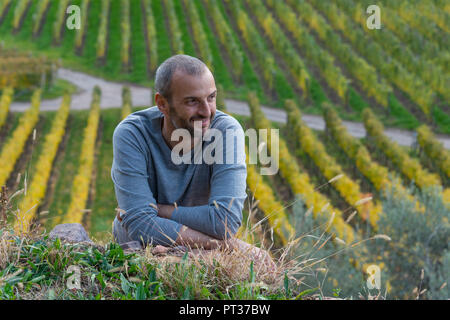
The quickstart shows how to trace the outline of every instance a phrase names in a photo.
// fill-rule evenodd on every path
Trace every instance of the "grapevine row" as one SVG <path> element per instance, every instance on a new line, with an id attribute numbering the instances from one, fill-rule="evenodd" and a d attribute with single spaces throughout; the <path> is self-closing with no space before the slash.
<path id="1" fill-rule="evenodd" d="M 14 168 L 16 162 L 23 151 L 25 144 L 33 129 L 38 121 L 41 95 L 41 90 L 39 89 L 33 93 L 31 100 L 31 106 L 20 119 L 18 126 L 14 131 L 9 139 L 2 148 L 0 155 L 0 186 L 5 185 Z"/>
<path id="2" fill-rule="evenodd" d="M 199 51 L 199 55 L 211 71 L 213 71 L 213 60 L 211 50 L 209 46 L 209 43 L 198 13 L 194 1 L 188 0 L 183 0 L 185 8 L 187 9 L 187 14 L 188 14 L 193 33 L 193 38 L 197 45 Z"/>
<path id="3" fill-rule="evenodd" d="M 258 63 L 261 67 L 264 79 L 270 88 L 273 88 L 276 71 L 275 59 L 274 58 L 264 44 L 258 32 L 252 23 L 245 11 L 241 9 L 237 1 L 227 0 L 225 1 L 230 4 L 232 13 L 241 34 L 249 49 L 256 58 Z"/>
<path id="4" fill-rule="evenodd" d="M 9 109 L 13 96 L 14 92 L 13 88 L 9 87 L 3 89 L 1 98 L 0 99 L 0 130 L 6 121 L 9 111 Z"/>
<path id="5" fill-rule="evenodd" d="M 442 50 L 434 43 L 424 38 L 417 30 L 413 29 L 397 15 L 394 11 L 387 7 L 384 7 L 383 12 L 385 19 L 383 19 L 383 24 L 394 33 L 402 40 L 403 44 L 408 46 L 416 55 L 420 56 L 433 63 L 440 66 L 446 73 L 450 72 L 450 54 L 448 51 Z"/>
<path id="6" fill-rule="evenodd" d="M 76 31 L 75 42 L 75 46 L 79 53 L 81 54 L 81 50 L 83 45 L 83 40 L 85 36 L 87 28 L 88 15 L 88 11 L 90 3 L 90 0 L 83 0 L 81 4 L 81 13 L 80 11 L 81 19 L 81 24 L 80 29 Z"/>
<path id="7" fill-rule="evenodd" d="M 261 3 L 260 1 L 254 0 L 246 0 L 249 6 L 254 13 L 259 23 L 271 41 L 275 49 L 278 53 L 285 61 L 292 75 L 305 95 L 308 93 L 309 82 L 310 77 L 305 64 L 299 56 L 289 40 L 271 14 Z"/>
<path id="8" fill-rule="evenodd" d="M 52 62 L 49 61 L 44 57 L 35 58 L 31 57 L 22 56 L 12 57 L 14 56 L 0 59 L 0 89 L 10 86 L 18 89 L 35 87 L 35 86 L 41 84 L 42 74 L 46 74 L 46 80 L 49 81 L 52 77 Z"/>
<path id="9" fill-rule="evenodd" d="M 121 0 L 121 60 L 123 68 L 127 68 L 129 66 L 130 38 L 131 40 L 130 19 L 130 4 L 129 0 Z"/>
<path id="10" fill-rule="evenodd" d="M 339 68 L 334 65 L 334 59 L 327 51 L 322 49 L 315 41 L 313 37 L 309 35 L 301 21 L 297 16 L 284 2 L 280 1 L 268 0 L 267 3 L 275 12 L 278 18 L 283 24 L 293 35 L 299 46 L 304 49 L 305 54 L 309 60 L 311 60 L 319 69 L 328 85 L 333 89 L 345 103 L 347 99 L 347 93 L 350 80 L 345 77 Z"/>
<path id="11" fill-rule="evenodd" d="M 442 171 L 450 179 L 450 154 L 443 146 L 435 137 L 432 131 L 425 125 L 423 125 L 417 129 L 417 140 L 420 147 L 426 154 Z"/>
<path id="12" fill-rule="evenodd" d="M 131 104 L 132 106 L 131 93 L 130 88 L 124 86 L 122 89 L 122 99 L 121 118 L 122 120 L 128 116 L 132 111 Z"/>
<path id="13" fill-rule="evenodd" d="M 450 79 L 449 75 L 444 74 L 443 70 L 439 67 L 431 63 L 424 59 L 417 59 L 407 46 L 406 46 L 392 33 L 388 30 L 381 32 L 374 32 L 371 30 L 367 29 L 366 20 L 363 7 L 359 3 L 355 4 L 353 0 L 348 0 L 348 2 L 342 1 L 338 2 L 341 9 L 345 11 L 348 15 L 354 19 L 355 23 L 361 25 L 365 32 L 374 38 L 379 44 L 383 46 L 383 49 L 404 66 L 418 77 L 420 77 L 429 84 L 432 89 L 439 93 L 448 101 L 450 101 L 450 92 L 448 89 L 450 86 Z"/>
<path id="14" fill-rule="evenodd" d="M 425 17 L 418 14 L 418 10 L 413 5 L 406 1 L 404 2 L 397 3 L 390 1 L 384 1 L 386 6 L 390 7 L 395 10 L 398 15 L 411 26 L 419 31 L 420 33 L 431 41 L 436 43 L 442 50 L 448 50 L 448 48 L 450 41 L 449 35 L 444 32 L 441 32 L 436 24 Z M 423 7 L 421 7 L 421 11 L 425 12 L 429 10 L 428 4 Z"/>
<path id="15" fill-rule="evenodd" d="M 58 8 L 56 14 L 56 20 L 54 21 L 53 30 L 53 39 L 55 44 L 60 44 L 61 40 L 62 28 L 65 23 L 66 10 L 69 4 L 69 0 L 60 0 Z"/>
<path id="16" fill-rule="evenodd" d="M 5 12 L 6 8 L 9 6 L 12 1 L 13 0 L 2 0 L 4 1 L 0 2 L 0 18 L 2 17 Z"/>
<path id="17" fill-rule="evenodd" d="M 293 139 L 296 143 L 296 148 L 300 148 L 306 152 L 320 170 L 326 179 L 330 180 L 334 177 L 341 175 L 341 178 L 332 183 L 333 187 L 338 191 L 341 196 L 350 206 L 354 206 L 363 220 L 369 220 L 372 226 L 376 228 L 376 223 L 382 210 L 380 203 L 375 203 L 369 202 L 364 206 L 355 206 L 356 203 L 364 197 L 361 192 L 358 184 L 346 175 L 341 167 L 334 158 L 327 153 L 325 147 L 315 135 L 310 128 L 306 126 L 302 120 L 300 111 L 292 100 L 286 100 L 286 109 L 289 110 L 288 117 L 288 130 L 293 133 Z"/>
<path id="18" fill-rule="evenodd" d="M 147 39 L 146 39 L 149 52 L 150 55 L 148 65 L 149 63 L 149 68 L 152 72 L 157 69 L 158 59 L 158 53 L 157 48 L 158 48 L 156 39 L 157 39 L 155 24 L 155 19 L 153 14 L 152 5 L 152 0 L 143 0 L 144 9 L 145 11 L 146 31 L 146 35 Z"/>
<path id="19" fill-rule="evenodd" d="M 417 104 L 426 115 L 430 115 L 431 106 L 434 100 L 434 95 L 432 90 L 425 86 L 421 79 L 417 78 L 406 70 L 396 61 L 389 58 L 377 43 L 368 41 L 363 32 L 355 27 L 348 17 L 333 3 L 326 3 L 315 0 L 309 0 L 317 8 L 324 14 L 325 14 L 334 27 L 339 30 L 368 61 L 379 68 L 381 74 L 398 87 L 409 96 L 411 100 Z M 352 29 L 352 33 L 347 31 Z"/>
<path id="20" fill-rule="evenodd" d="M 172 50 L 173 54 L 183 54 L 184 50 L 181 31 L 178 22 L 178 18 L 177 18 L 174 5 L 173 0 L 164 0 L 165 7 L 170 30 L 170 37 L 172 46 Z"/>
<path id="21" fill-rule="evenodd" d="M 373 97 L 381 106 L 387 108 L 388 104 L 388 97 L 390 92 L 392 92 L 392 88 L 386 83 L 384 79 L 378 79 L 376 69 L 355 53 L 352 48 L 341 39 L 321 16 L 307 3 L 303 1 L 286 0 L 295 10 L 299 18 L 306 22 L 310 29 L 314 30 L 327 48 L 331 52 L 343 63 L 350 74 L 359 81 L 362 87 L 369 97 Z"/>
<path id="22" fill-rule="evenodd" d="M 232 71 L 238 79 L 240 77 L 242 72 L 243 66 L 243 56 L 242 51 L 238 43 L 234 37 L 231 29 L 229 25 L 223 16 L 219 8 L 216 0 L 206 0 L 208 10 L 212 17 L 213 22 L 220 41 L 222 45 L 227 51 L 229 55 L 231 62 L 233 70 Z"/>
<path id="23" fill-rule="evenodd" d="M 287 240 L 295 235 L 295 231 L 289 222 L 283 206 L 276 198 L 271 188 L 263 180 L 261 175 L 256 171 L 256 166 L 248 163 L 249 159 L 248 154 L 248 149 L 246 146 L 247 183 L 248 187 L 258 202 L 258 206 L 267 218 L 270 225 L 282 241 L 283 245 L 287 245 Z"/>
<path id="24" fill-rule="evenodd" d="M 108 20 L 110 8 L 110 0 L 102 0 L 101 13 L 100 20 L 100 24 L 98 32 L 97 43 L 97 59 L 100 60 L 104 59 L 106 54 L 106 42 L 108 31 Z"/>
<path id="25" fill-rule="evenodd" d="M 39 30 L 42 23 L 43 17 L 44 14 L 50 4 L 50 0 L 40 0 L 38 4 L 37 9 L 33 16 L 34 23 L 33 26 L 33 35 L 36 36 Z"/>
<path id="26" fill-rule="evenodd" d="M 338 237 L 350 243 L 354 240 L 356 236 L 353 230 L 348 224 L 344 222 L 341 211 L 336 208 L 329 206 L 330 202 L 325 196 L 315 191 L 313 186 L 309 182 L 310 179 L 307 173 L 301 172 L 296 160 L 290 153 L 284 140 L 280 137 L 278 146 L 279 150 L 279 155 L 277 160 L 275 156 L 277 154 L 271 151 L 271 125 L 261 110 L 258 99 L 254 93 L 249 93 L 249 105 L 254 123 L 256 129 L 268 129 L 266 145 L 272 157 L 272 161 L 279 161 L 279 167 L 281 175 L 289 185 L 295 195 L 300 196 L 305 203 L 307 207 L 312 208 L 314 216 L 321 215 L 326 215 L 328 221 L 331 217 L 331 212 L 335 213 L 332 225 Z M 330 210 L 321 210 L 327 206 Z"/>
<path id="27" fill-rule="evenodd" d="M 416 4 L 417 4 L 416 9 L 419 12 L 430 20 L 434 22 L 437 26 L 447 33 L 450 33 L 450 23 L 449 14 L 444 13 L 431 2 L 429 2 L 425 3 L 421 1 L 417 1 Z"/>
<path id="28" fill-rule="evenodd" d="M 77 174 L 74 179 L 71 192 L 71 201 L 67 212 L 63 219 L 63 223 L 81 223 L 82 221 L 84 210 L 87 203 L 90 187 L 93 167 L 94 165 L 95 147 L 100 114 L 100 104 L 101 92 L 99 88 L 95 87 L 92 100 L 91 107 L 88 119 L 88 123 L 84 131 L 83 141 L 82 143 L 80 159 L 80 165 Z"/>
<path id="29" fill-rule="evenodd" d="M 327 131 L 333 138 L 339 147 L 344 151 L 347 156 L 355 162 L 357 168 L 373 185 L 378 192 L 392 192 L 394 184 L 397 198 L 405 198 L 414 201 L 413 197 L 407 191 L 403 186 L 400 179 L 394 172 L 390 172 L 387 167 L 380 165 L 372 159 L 369 152 L 366 147 L 362 144 L 360 140 L 350 135 L 348 131 L 335 111 L 329 105 L 325 104 L 323 108 Z M 416 207 L 419 208 L 420 204 L 416 200 Z"/>
<path id="30" fill-rule="evenodd" d="M 376 117 L 371 110 L 365 109 L 363 112 L 364 125 L 368 134 L 374 142 L 377 147 L 385 154 L 409 180 L 413 180 L 421 188 L 431 186 L 440 185 L 441 181 L 437 175 L 430 173 L 423 169 L 418 160 L 410 157 L 398 144 L 390 140 L 384 133 L 384 126 Z"/>
<path id="31" fill-rule="evenodd" d="M 21 21 L 26 10 L 30 4 L 31 0 L 18 0 L 14 11 L 13 22 L 13 30 L 17 31 L 19 27 L 20 21 Z"/>
<path id="32" fill-rule="evenodd" d="M 283 206 L 277 201 L 272 189 L 266 184 L 262 178 L 262 176 L 257 173 L 255 165 L 249 164 L 248 149 L 247 145 L 245 145 L 247 175 L 246 182 L 248 187 L 253 194 L 253 198 L 257 198 L 254 203 L 249 204 L 249 221 L 251 212 L 262 202 L 263 203 L 259 206 L 272 228 L 283 243 L 287 242 L 287 239 L 293 231 L 292 227 L 288 220 Z M 250 225 L 242 224 L 235 236 L 240 239 L 252 244 L 255 244 L 253 233 L 246 230 Z M 234 115 L 226 110 L 225 100 L 225 96 L 223 93 L 223 86 L 220 84 L 217 85 L 217 106 L 223 106 L 222 112 L 232 116 Z M 255 231 L 259 239 L 263 239 L 263 235 L 260 228 L 256 228 Z"/>
<path id="33" fill-rule="evenodd" d="M 69 112 L 71 99 L 69 95 L 64 95 L 61 105 L 56 115 L 52 125 L 51 131 L 46 135 L 44 144 L 36 165 L 35 174 L 31 181 L 26 194 L 19 204 L 19 213 L 16 220 L 15 227 L 16 231 L 26 233 L 29 229 L 41 202 L 45 196 L 47 187 L 47 183 L 51 173 L 53 163 L 56 156 L 59 145 L 64 135 Z"/>

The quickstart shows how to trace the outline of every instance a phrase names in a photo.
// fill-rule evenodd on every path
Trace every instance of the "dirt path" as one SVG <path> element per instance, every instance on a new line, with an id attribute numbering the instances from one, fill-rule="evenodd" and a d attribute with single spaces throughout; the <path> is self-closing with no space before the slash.
<path id="1" fill-rule="evenodd" d="M 89 109 L 94 86 L 98 85 L 102 90 L 101 108 L 120 108 L 122 103 L 121 93 L 124 84 L 108 81 L 79 72 L 62 68 L 58 70 L 58 77 L 71 82 L 79 88 L 78 92 L 72 96 L 71 109 Z M 146 106 L 153 105 L 153 98 L 151 102 L 151 89 L 134 85 L 129 85 L 131 92 L 133 106 Z M 410 146 L 414 140 L 414 132 L 405 130 L 389 128 L 385 130 L 386 135 L 401 145 Z M 248 104 L 244 102 L 230 99 L 226 99 L 226 107 L 229 112 L 241 115 L 250 115 Z M 286 124 L 287 116 L 284 110 L 276 109 L 262 106 L 262 108 L 269 120 Z M 318 130 L 324 130 L 325 123 L 321 116 L 303 114 L 302 117 L 309 127 Z M 359 138 L 365 137 L 366 132 L 362 123 L 342 121 L 352 135 Z M 48 100 L 42 100 L 40 109 L 43 111 L 58 110 L 59 109 L 62 98 Z M 13 102 L 9 109 L 15 112 L 22 112 L 29 108 L 30 104 L 22 102 Z M 443 144 L 445 148 L 450 150 L 450 137 L 446 135 L 437 135 L 437 137 Z"/>

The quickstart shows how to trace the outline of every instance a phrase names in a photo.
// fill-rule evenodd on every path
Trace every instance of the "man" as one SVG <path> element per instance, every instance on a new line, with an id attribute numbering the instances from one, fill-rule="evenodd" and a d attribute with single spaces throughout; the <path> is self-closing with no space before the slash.
<path id="1" fill-rule="evenodd" d="M 176 55 L 163 62 L 156 71 L 155 88 L 155 100 L 156 106 L 131 114 L 116 127 L 113 137 L 113 147 L 114 155 L 111 174 L 120 211 L 113 223 L 114 238 L 120 244 L 132 241 L 139 241 L 143 246 L 153 244 L 163 251 L 171 246 L 181 245 L 193 248 L 213 249 L 227 247 L 249 248 L 257 255 L 268 255 L 260 250 L 234 237 L 242 221 L 242 210 L 246 196 L 246 179 L 245 148 L 243 144 L 235 143 L 233 149 L 227 150 L 226 130 L 237 132 L 237 139 L 244 139 L 243 129 L 236 119 L 227 114 L 216 109 L 216 97 L 217 91 L 213 75 L 204 63 L 196 58 L 185 55 Z M 218 130 L 224 134 L 223 149 L 223 162 L 210 164 L 193 162 L 177 164 L 173 162 L 174 151 L 179 143 L 184 143 L 179 139 L 173 139 L 172 135 L 179 129 L 186 129 L 189 134 L 198 137 L 188 142 L 188 148 L 183 150 L 183 159 L 193 159 L 197 155 L 195 147 L 200 145 L 204 147 L 211 143 L 204 138 L 210 130 Z M 225 156 L 231 152 L 235 160 L 231 163 L 225 162 Z"/>

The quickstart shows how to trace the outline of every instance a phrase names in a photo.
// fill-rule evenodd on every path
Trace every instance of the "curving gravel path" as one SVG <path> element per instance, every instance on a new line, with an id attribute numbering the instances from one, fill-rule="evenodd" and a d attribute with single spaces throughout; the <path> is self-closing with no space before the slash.
<path id="1" fill-rule="evenodd" d="M 153 105 L 153 99 L 149 88 L 133 85 L 107 81 L 87 74 L 62 68 L 57 71 L 57 77 L 71 82 L 79 88 L 78 92 L 72 96 L 71 109 L 88 109 L 90 106 L 93 88 L 97 85 L 101 88 L 102 93 L 101 104 L 101 108 L 120 108 L 122 103 L 122 88 L 125 84 L 130 87 L 133 106 L 148 106 Z M 400 145 L 409 146 L 414 142 L 414 131 L 410 131 L 398 129 L 386 128 L 385 134 Z M 226 107 L 229 112 L 241 115 L 250 115 L 250 111 L 247 103 L 231 99 L 226 99 Z M 276 109 L 262 106 L 263 111 L 270 120 L 282 123 L 286 123 L 287 115 L 284 110 Z M 321 116 L 303 114 L 302 118 L 309 127 L 318 130 L 324 130 L 325 126 L 325 122 Z M 352 135 L 356 137 L 361 138 L 365 136 L 366 132 L 363 124 L 358 122 L 342 121 Z M 63 98 L 48 100 L 42 100 L 40 110 L 47 111 L 58 110 L 58 109 Z M 29 108 L 29 103 L 17 102 L 13 102 L 9 109 L 14 112 L 22 112 Z M 446 149 L 450 149 L 450 137 L 445 135 L 437 135 L 437 137 L 443 144 Z"/>

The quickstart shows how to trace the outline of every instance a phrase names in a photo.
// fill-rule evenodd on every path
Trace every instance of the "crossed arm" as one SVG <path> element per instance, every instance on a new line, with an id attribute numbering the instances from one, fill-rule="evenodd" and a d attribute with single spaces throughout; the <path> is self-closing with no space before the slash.
<path id="1" fill-rule="evenodd" d="M 192 248 L 201 248 L 209 250 L 225 248 L 231 250 L 238 249 L 250 255 L 255 260 L 264 264 L 272 270 L 276 269 L 275 264 L 267 251 L 258 248 L 235 237 L 231 237 L 224 240 L 219 240 L 183 225 L 174 244 L 183 245 Z M 158 216 L 166 219 L 170 219 L 175 208 L 173 205 L 169 205 L 157 204 L 158 210 Z M 163 249 L 162 252 L 166 249 Z"/>

